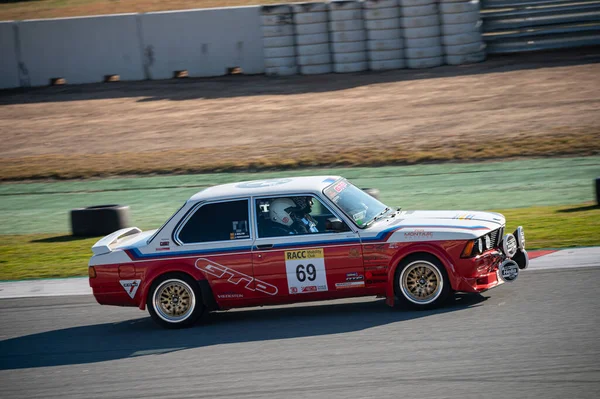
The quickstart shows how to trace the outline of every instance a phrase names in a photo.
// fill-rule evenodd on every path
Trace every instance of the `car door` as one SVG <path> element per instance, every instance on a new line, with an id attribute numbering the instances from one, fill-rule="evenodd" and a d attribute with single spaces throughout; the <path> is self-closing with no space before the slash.
<path id="1" fill-rule="evenodd" d="M 195 267 L 203 272 L 209 282 L 216 300 L 223 307 L 233 306 L 237 303 L 253 299 L 256 295 L 254 280 L 252 274 L 252 266 L 251 249 L 254 238 L 250 216 L 250 198 L 236 199 L 201 203 L 191 210 L 178 226 L 174 233 L 174 238 L 177 245 L 176 252 L 193 256 L 187 261 L 193 261 Z"/>
<path id="2" fill-rule="evenodd" d="M 315 195 L 300 195 L 255 197 L 253 201 L 253 209 L 257 235 L 252 251 L 253 271 L 257 283 L 262 282 L 277 288 L 277 295 L 262 294 L 267 302 L 292 302 L 333 298 L 358 295 L 364 291 L 364 270 L 359 235 L 344 223 L 347 231 L 335 232 L 327 230 L 327 219 L 339 217 Z M 276 214 L 282 203 L 290 209 L 298 210 L 299 206 L 291 207 L 298 201 L 312 203 L 308 212 L 304 214 L 310 222 L 311 228 L 297 229 L 289 220 L 299 217 L 291 212 L 280 215 Z"/>

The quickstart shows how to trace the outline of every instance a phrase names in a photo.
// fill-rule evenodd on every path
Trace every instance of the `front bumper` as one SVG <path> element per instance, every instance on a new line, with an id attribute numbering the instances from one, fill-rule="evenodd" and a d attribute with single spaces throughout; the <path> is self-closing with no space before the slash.
<path id="1" fill-rule="evenodd" d="M 453 287 L 455 291 L 466 292 L 480 293 L 496 287 L 506 282 L 511 282 L 516 280 L 520 270 L 527 268 L 528 264 L 528 259 L 527 252 L 523 249 L 519 249 L 516 255 L 511 259 L 507 257 L 499 250 L 491 250 L 473 258 L 467 259 L 461 259 L 456 267 L 458 278 Z"/>

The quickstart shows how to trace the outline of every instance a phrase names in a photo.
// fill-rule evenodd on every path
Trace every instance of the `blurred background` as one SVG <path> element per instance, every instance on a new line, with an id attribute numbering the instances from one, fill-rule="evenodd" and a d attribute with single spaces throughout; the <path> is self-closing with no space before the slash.
<path id="1" fill-rule="evenodd" d="M 595 179 L 600 176 L 600 2 L 538 1 L 523 2 L 504 0 L 439 2 L 424 0 L 315 3 L 169 12 L 163 10 L 247 5 L 246 0 L 176 1 L 41 0 L 0 3 L 1 78 L 0 105 L 0 254 L 0 280 L 84 275 L 94 238 L 72 237 L 70 210 L 109 204 L 128 206 L 125 223 L 145 229 L 157 228 L 191 195 L 212 184 L 259 178 L 339 173 L 362 187 L 378 188 L 380 199 L 391 206 L 409 209 L 475 209 L 500 211 L 508 217 L 509 227 L 526 226 L 529 248 L 557 248 L 600 244 L 600 211 L 596 206 Z"/>

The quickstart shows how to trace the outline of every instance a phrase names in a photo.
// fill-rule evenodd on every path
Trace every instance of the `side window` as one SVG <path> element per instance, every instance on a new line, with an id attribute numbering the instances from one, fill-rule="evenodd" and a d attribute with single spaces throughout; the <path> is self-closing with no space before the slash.
<path id="1" fill-rule="evenodd" d="M 317 198 L 310 196 L 290 196 L 286 197 L 277 197 L 256 199 L 256 204 L 258 236 L 262 238 L 269 237 L 277 237 L 291 235 L 324 233 L 329 232 L 326 227 L 328 218 L 336 217 Z"/>
<path id="2" fill-rule="evenodd" d="M 179 233 L 178 238 L 182 243 L 198 243 L 216 241 L 227 241 L 239 239 L 246 239 L 250 238 L 249 227 L 248 200 L 233 201 L 207 204 L 200 207 L 195 212 L 188 220 Z"/>

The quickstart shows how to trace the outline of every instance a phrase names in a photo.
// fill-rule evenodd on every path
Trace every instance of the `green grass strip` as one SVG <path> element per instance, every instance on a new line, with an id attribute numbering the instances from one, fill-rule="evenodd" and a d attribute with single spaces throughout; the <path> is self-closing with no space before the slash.
<path id="1" fill-rule="evenodd" d="M 0 235 L 0 280 L 15 280 L 35 278 L 49 278 L 83 276 L 87 275 L 87 263 L 91 255 L 91 247 L 98 238 L 82 239 L 75 239 L 70 236 L 46 234 L 33 234 L 31 235 Z M 527 249 L 546 248 L 562 248 L 580 246 L 593 246 L 600 245 L 600 208 L 589 203 L 573 206 L 551 206 L 498 210 L 507 217 L 507 231 L 513 231 L 519 224 L 525 228 Z"/>
<path id="2" fill-rule="evenodd" d="M 600 176 L 600 156 L 590 157 L 521 160 L 504 162 L 399 166 L 371 168 L 337 168 L 255 173 L 220 173 L 193 175 L 118 178 L 98 180 L 0 184 L 0 234 L 66 233 L 70 231 L 69 211 L 74 208 L 106 204 L 130 205 L 133 224 L 143 229 L 157 228 L 192 195 L 207 186 L 236 181 L 288 176 L 317 175 L 341 175 L 347 177 L 360 187 L 380 188 L 382 201 L 392 206 L 413 209 L 479 209 L 483 210 L 528 207 L 538 205 L 559 205 L 583 203 L 594 199 L 593 179 Z"/>

